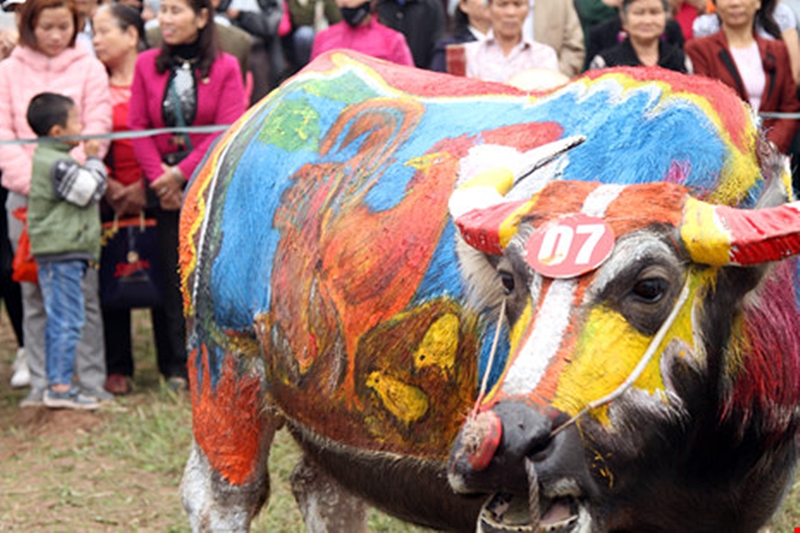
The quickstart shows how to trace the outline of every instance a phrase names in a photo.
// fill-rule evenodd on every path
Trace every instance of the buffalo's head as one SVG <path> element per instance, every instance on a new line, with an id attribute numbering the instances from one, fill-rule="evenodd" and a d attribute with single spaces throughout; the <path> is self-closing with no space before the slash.
<path id="1" fill-rule="evenodd" d="M 762 171 L 769 185 L 758 208 L 748 210 L 710 204 L 694 198 L 686 187 L 664 182 L 626 186 L 557 180 L 522 198 L 509 193 L 520 177 L 504 171 L 485 172 L 455 191 L 450 206 L 462 239 L 461 262 L 475 299 L 496 311 L 509 349 L 493 355 L 477 402 L 452 448 L 448 472 L 451 485 L 458 492 L 488 495 L 479 519 L 480 531 L 753 531 L 774 512 L 795 460 L 800 349 L 792 331 L 799 317 L 788 264 L 779 260 L 800 253 L 800 206 L 776 200 L 785 191 L 786 169 L 782 157 L 770 155 Z M 569 139 L 538 150 L 536 156 L 548 160 L 581 140 Z"/>

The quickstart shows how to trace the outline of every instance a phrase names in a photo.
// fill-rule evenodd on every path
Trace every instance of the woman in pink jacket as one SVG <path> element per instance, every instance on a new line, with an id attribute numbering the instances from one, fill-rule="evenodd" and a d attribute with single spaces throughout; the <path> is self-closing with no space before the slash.
<path id="1" fill-rule="evenodd" d="M 26 120 L 26 111 L 31 98 L 42 91 L 59 93 L 70 97 L 76 102 L 85 134 L 108 133 L 111 129 L 111 109 L 108 79 L 103 66 L 85 47 L 76 44 L 77 12 L 73 0 L 27 0 L 23 6 L 19 23 L 19 44 L 8 58 L 0 62 L 0 140 L 35 138 Z M 87 315 L 76 363 L 80 383 L 85 392 L 101 400 L 110 397 L 104 390 L 105 368 L 102 338 L 102 322 L 99 311 L 97 270 L 91 269 L 86 274 L 84 287 Z M 46 383 L 44 372 L 44 326 L 46 318 L 39 286 L 32 283 L 22 283 L 24 318 L 23 324 L 26 353 L 31 375 L 31 390 L 20 406 L 40 405 Z M 2 174 L 2 185 L 8 189 L 9 238 L 15 247 L 23 226 L 12 214 L 17 207 L 26 206 L 31 177 L 33 144 L 0 146 L 0 170 Z M 82 164 L 86 158 L 80 146 L 70 153 Z M 99 155 L 103 156 L 107 148 L 106 142 Z"/>
<path id="2" fill-rule="evenodd" d="M 213 16 L 213 10 L 210 0 L 162 0 L 158 16 L 162 39 L 162 48 L 143 52 L 138 56 L 132 85 L 128 124 L 131 130 L 168 127 L 218 125 L 231 124 L 244 113 L 244 90 L 238 61 L 232 56 L 220 51 Z M 165 285 L 161 306 L 153 309 L 154 330 L 159 369 L 172 390 L 186 389 L 186 370 L 185 330 L 178 272 L 178 220 L 183 188 L 219 133 L 192 133 L 179 135 L 164 134 L 133 139 L 135 153 L 151 192 L 149 196 L 158 204 L 155 211 L 158 224 L 160 255 L 164 269 Z"/>

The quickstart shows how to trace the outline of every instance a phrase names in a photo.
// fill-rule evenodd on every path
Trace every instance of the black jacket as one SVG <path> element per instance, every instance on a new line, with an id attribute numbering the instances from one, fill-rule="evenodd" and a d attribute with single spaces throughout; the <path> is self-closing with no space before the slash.
<path id="1" fill-rule="evenodd" d="M 620 35 L 622 31 L 622 23 L 620 17 L 616 17 L 600 23 L 592 27 L 587 38 L 587 45 L 584 69 L 588 69 L 593 58 L 600 53 L 621 43 L 620 39 Z M 681 49 L 684 47 L 684 38 L 679 24 L 675 21 L 671 19 L 667 21 L 665 32 L 665 37 L 667 42 Z"/>
<path id="2" fill-rule="evenodd" d="M 643 66 L 627 37 L 624 41 L 597 54 L 604 63 L 603 67 L 626 66 Z M 663 40 L 659 41 L 659 59 L 657 65 L 660 67 L 684 73 L 688 73 L 686 57 L 682 49 Z"/>
<path id="3" fill-rule="evenodd" d="M 395 0 L 380 0 L 377 6 L 377 12 L 379 20 L 382 24 L 402 33 L 405 37 L 413 57 L 415 67 L 427 69 L 430 64 L 435 44 L 443 37 L 445 26 L 444 10 L 440 0 L 405 0 L 402 6 Z"/>

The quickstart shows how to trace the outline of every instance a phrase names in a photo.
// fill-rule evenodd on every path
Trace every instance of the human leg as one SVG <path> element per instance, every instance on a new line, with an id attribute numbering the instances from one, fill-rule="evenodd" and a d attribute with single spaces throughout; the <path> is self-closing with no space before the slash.
<path id="1" fill-rule="evenodd" d="M 86 266 L 84 261 L 37 261 L 39 282 L 42 292 L 45 310 L 47 317 L 45 329 L 45 355 L 48 386 L 60 389 L 71 385 L 75 367 L 75 353 L 85 319 L 83 295 L 81 289 L 81 283 Z"/>
<path id="2" fill-rule="evenodd" d="M 23 305 L 23 332 L 26 339 L 25 356 L 30 376 L 30 391 L 27 397 L 22 401 L 21 406 L 33 406 L 41 404 L 43 393 L 47 383 L 45 371 L 45 333 L 46 314 L 39 284 L 24 282 L 20 284 L 21 288 Z"/>
<path id="3" fill-rule="evenodd" d="M 105 346 L 103 335 L 103 325 L 99 297 L 99 271 L 95 268 L 89 268 L 83 277 L 81 285 L 82 294 L 85 305 L 85 322 L 77 348 L 76 363 L 76 372 L 80 387 L 90 395 L 106 401 L 112 397 L 104 388 L 106 377 Z"/>
<path id="4" fill-rule="evenodd" d="M 103 308 L 102 313 L 107 375 L 105 389 L 109 392 L 116 394 L 124 394 L 130 391 L 129 379 L 133 377 L 134 367 L 132 352 L 131 323 L 131 313 L 129 309 L 117 309 Z"/>
<path id="5" fill-rule="evenodd" d="M 42 401 L 42 396 L 46 385 L 44 347 L 44 334 L 46 317 L 39 284 L 23 282 L 20 286 L 22 303 L 22 325 L 23 337 L 26 341 L 25 352 L 26 360 L 30 375 L 30 384 L 31 388 L 27 397 L 20 402 L 21 407 L 40 405 Z M 13 192 L 9 192 L 6 203 L 8 230 L 8 238 L 15 251 L 24 225 L 12 214 L 16 209 L 27 205 L 27 197 Z"/>
<path id="6" fill-rule="evenodd" d="M 2 216 L 0 216 L 0 298 L 4 301 L 7 314 L 13 329 L 17 343 L 16 357 L 12 367 L 13 372 L 10 382 L 11 386 L 16 388 L 28 386 L 30 382 L 30 375 L 24 349 L 24 337 L 22 329 L 22 322 L 23 318 L 21 292 L 19 284 L 12 279 L 12 268 L 14 249 L 9 238 L 8 219 L 6 205 L 8 197 L 8 191 L 0 186 L 0 199 L 2 210 Z"/>
<path id="7" fill-rule="evenodd" d="M 159 370 L 166 379 L 175 378 L 186 380 L 187 376 L 186 333 L 182 296 L 180 292 L 180 278 L 178 272 L 178 227 L 179 215 L 178 211 L 164 211 L 159 209 L 156 213 L 158 224 L 159 246 L 164 278 L 164 283 L 161 306 L 153 309 L 153 320 Z"/>
<path id="8" fill-rule="evenodd" d="M 18 346 L 24 346 L 24 334 L 22 328 L 22 320 L 23 316 L 22 309 L 22 298 L 20 285 L 12 279 L 10 271 L 4 271 L 0 276 L 0 293 L 5 304 L 6 309 Z"/>
<path id="9" fill-rule="evenodd" d="M 81 394 L 80 389 L 72 384 L 75 367 L 76 350 L 85 320 L 84 302 L 81 284 L 87 267 L 85 261 L 72 260 L 68 261 L 37 261 L 39 284 L 41 288 L 47 317 L 45 329 L 45 354 L 48 385 L 43 400 L 45 405 L 52 408 L 97 409 L 97 399 Z"/>
<path id="10" fill-rule="evenodd" d="M 20 285 L 11 278 L 11 271 L 3 270 L 0 274 L 0 296 L 4 301 L 6 310 L 16 338 L 18 347 L 13 365 L 13 373 L 10 382 L 11 386 L 16 388 L 30 386 L 30 375 L 24 345 L 22 298 Z M 10 253 L 10 247 L 7 252 Z M 1 239 L 3 234 L 0 233 Z"/>
<path id="11" fill-rule="evenodd" d="M 0 263 L 0 295 L 4 301 L 7 313 L 14 331 L 18 347 L 24 346 L 24 338 L 22 330 L 22 308 L 20 285 L 12 279 L 12 263 L 15 246 L 13 246 L 8 236 L 9 232 L 6 204 L 8 197 L 8 191 L 0 186 L 0 205 L 3 211 L 0 221 L 0 253 L 2 257 Z"/>

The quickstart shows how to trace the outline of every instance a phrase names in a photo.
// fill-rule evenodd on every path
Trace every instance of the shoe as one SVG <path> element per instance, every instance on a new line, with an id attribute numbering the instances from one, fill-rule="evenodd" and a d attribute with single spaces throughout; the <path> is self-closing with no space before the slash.
<path id="1" fill-rule="evenodd" d="M 21 347 L 17 351 L 15 360 L 12 366 L 13 373 L 10 382 L 11 388 L 20 388 L 30 386 L 30 374 L 27 362 L 25 350 Z"/>
<path id="2" fill-rule="evenodd" d="M 20 401 L 19 406 L 21 408 L 34 407 L 38 407 L 43 405 L 44 389 L 31 389 L 26 397 Z"/>
<path id="3" fill-rule="evenodd" d="M 68 391 L 62 392 L 57 392 L 49 388 L 45 392 L 43 401 L 45 406 L 51 408 L 60 408 L 84 410 L 93 410 L 98 409 L 100 405 L 97 399 L 93 397 L 84 395 L 78 387 L 73 386 Z"/>
<path id="4" fill-rule="evenodd" d="M 121 374 L 112 374 L 107 377 L 104 386 L 105 390 L 114 395 L 125 395 L 131 393 L 131 387 L 128 378 Z"/>
<path id="5" fill-rule="evenodd" d="M 101 405 L 109 402 L 113 402 L 114 398 L 114 395 L 102 388 L 95 389 L 91 389 L 86 387 L 81 387 L 81 393 L 85 396 L 91 397 L 96 399 Z"/>
<path id="6" fill-rule="evenodd" d="M 179 376 L 174 376 L 167 379 L 167 388 L 171 391 L 175 393 L 184 392 L 188 390 L 188 383 L 187 379 Z"/>

